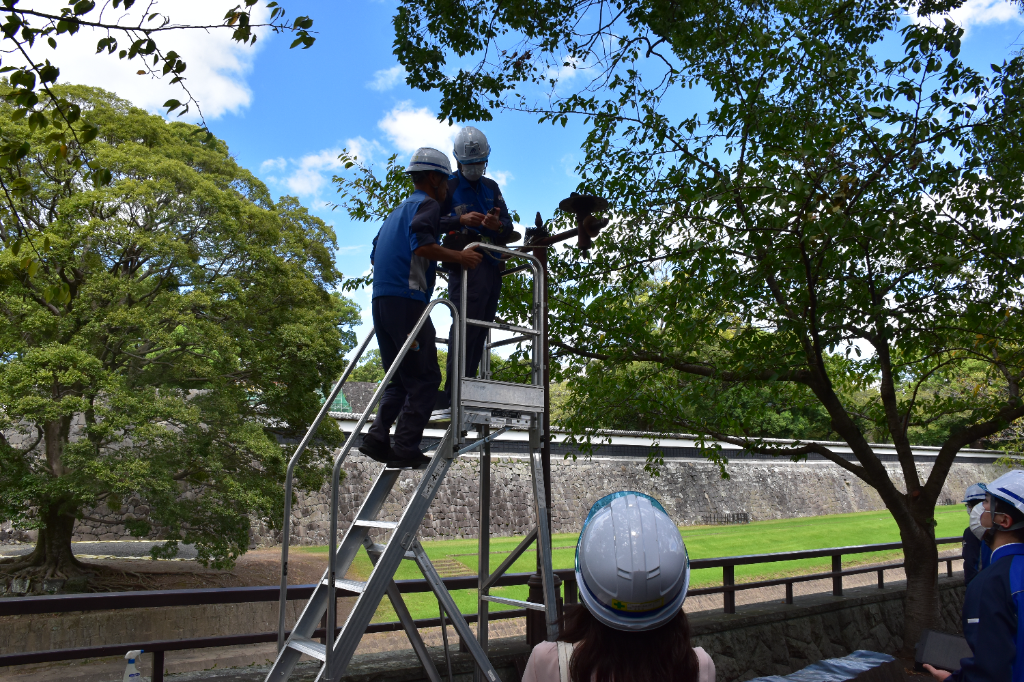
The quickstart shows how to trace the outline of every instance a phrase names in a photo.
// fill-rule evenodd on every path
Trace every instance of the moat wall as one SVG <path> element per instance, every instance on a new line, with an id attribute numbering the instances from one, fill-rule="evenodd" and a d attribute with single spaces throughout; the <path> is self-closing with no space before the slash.
<path id="1" fill-rule="evenodd" d="M 729 479 L 721 478 L 718 466 L 706 460 L 667 458 L 657 477 L 644 470 L 643 456 L 565 459 L 557 453 L 552 456 L 552 519 L 554 532 L 576 533 L 587 510 L 600 497 L 615 490 L 632 489 L 648 493 L 660 500 L 680 525 L 698 525 L 705 514 L 746 512 L 751 521 L 885 509 L 878 495 L 862 481 L 833 463 L 822 461 L 796 462 L 734 459 L 728 464 Z M 459 458 L 444 481 L 421 530 L 422 537 L 477 537 L 479 459 L 475 454 Z M 533 527 L 532 488 L 526 455 L 502 453 L 493 458 L 491 518 L 492 534 L 521 535 Z M 117 511 L 101 506 L 86 513 L 89 518 L 76 522 L 75 540 L 108 540 L 131 539 L 123 524 L 128 519 L 147 516 L 146 501 L 130 496 Z M 323 490 L 314 494 L 299 492 L 293 511 L 292 542 L 299 544 L 326 544 L 329 495 Z M 351 520 L 380 466 L 355 452 L 346 460 L 341 507 L 346 520 Z M 940 504 L 958 503 L 966 487 L 979 481 L 991 481 L 1006 470 L 994 464 L 957 462 L 952 467 L 939 500 Z M 396 521 L 420 474 L 405 471 L 383 518 Z M 253 523 L 251 545 L 277 545 L 280 533 L 269 531 L 264 523 Z M 34 533 L 15 530 L 7 523 L 0 525 L 0 542 L 33 540 Z M 902 487 L 902 473 L 897 463 L 885 463 L 893 479 Z M 918 461 L 921 477 L 927 477 L 932 465 Z M 82 428 L 77 419 L 73 430 Z"/>
<path id="2" fill-rule="evenodd" d="M 716 464 L 697 461 L 667 461 L 658 477 L 651 477 L 644 469 L 643 460 L 625 459 L 559 460 L 552 461 L 552 521 L 554 533 L 577 533 L 588 509 L 600 497 L 617 490 L 630 489 L 644 492 L 661 501 L 670 515 L 681 525 L 699 525 L 704 514 L 746 512 L 752 520 L 759 520 L 844 513 L 885 509 L 879 497 L 869 486 L 836 465 L 825 462 L 736 462 L 729 465 L 730 479 L 722 479 Z M 477 534 L 479 458 L 467 455 L 455 463 L 443 483 L 421 529 L 422 537 L 473 538 Z M 491 526 L 493 535 L 519 535 L 528 532 L 533 523 L 532 486 L 526 457 L 502 456 L 492 462 Z M 292 542 L 296 544 L 326 544 L 329 496 L 322 492 L 315 494 L 300 493 L 293 511 Z M 380 465 L 356 454 L 346 461 L 341 504 L 345 522 L 352 520 Z M 1006 469 L 992 464 L 954 464 L 939 501 L 958 504 L 966 487 L 976 482 L 993 480 Z M 396 521 L 419 478 L 412 472 L 404 472 L 380 520 Z M 261 526 L 253 528 L 253 543 L 261 545 L 277 545 L 278 535 Z M 903 483 L 898 465 L 889 465 L 890 476 Z M 923 477 L 930 471 L 930 465 L 918 464 Z"/>

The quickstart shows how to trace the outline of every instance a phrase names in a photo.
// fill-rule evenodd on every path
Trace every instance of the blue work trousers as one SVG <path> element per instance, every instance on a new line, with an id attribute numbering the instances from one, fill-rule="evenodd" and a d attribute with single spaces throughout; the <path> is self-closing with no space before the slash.
<path id="1" fill-rule="evenodd" d="M 408 458 L 422 454 L 420 447 L 423 431 L 430 417 L 441 381 L 441 374 L 437 359 L 435 337 L 436 333 L 432 321 L 428 318 L 416 337 L 416 341 L 399 366 L 397 373 L 387 387 L 378 406 L 377 415 L 368 432 L 370 438 L 381 443 L 388 443 L 390 427 L 397 421 L 393 446 L 396 456 Z M 425 303 L 408 298 L 383 296 L 372 299 L 372 316 L 384 370 L 389 370 L 426 307 Z"/>

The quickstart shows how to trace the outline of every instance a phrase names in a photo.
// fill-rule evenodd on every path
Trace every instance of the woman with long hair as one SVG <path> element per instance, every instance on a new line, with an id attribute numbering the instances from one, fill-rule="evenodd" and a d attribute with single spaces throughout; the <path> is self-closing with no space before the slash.
<path id="1" fill-rule="evenodd" d="M 558 642 L 543 642 L 534 648 L 524 673 L 523 682 L 715 682 L 714 662 L 702 648 L 691 647 L 688 622 L 682 607 L 689 584 L 689 563 L 685 547 L 678 529 L 658 501 L 649 496 L 629 490 L 602 497 L 590 510 L 577 543 L 575 573 L 583 604 L 566 608 L 565 626 Z"/>

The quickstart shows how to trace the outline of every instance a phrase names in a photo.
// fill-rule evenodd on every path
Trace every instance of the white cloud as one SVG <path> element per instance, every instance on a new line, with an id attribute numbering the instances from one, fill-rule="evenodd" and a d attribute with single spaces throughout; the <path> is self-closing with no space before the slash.
<path id="1" fill-rule="evenodd" d="M 281 157 L 265 160 L 260 166 L 260 171 L 267 182 L 288 193 L 321 204 L 321 193 L 330 182 L 331 176 L 343 169 L 343 164 L 338 158 L 342 151 L 342 147 L 331 147 L 296 158 Z M 344 148 L 355 154 L 362 162 L 372 162 L 375 157 L 385 152 L 384 147 L 376 140 L 369 141 L 361 136 L 346 140 Z"/>
<path id="2" fill-rule="evenodd" d="M 580 66 L 578 58 L 571 56 L 565 57 L 561 66 L 557 68 L 548 68 L 545 75 L 548 80 L 552 80 L 558 83 L 564 83 L 570 81 L 576 76 Z"/>
<path id="3" fill-rule="evenodd" d="M 414 108 L 410 101 L 405 101 L 398 104 L 379 121 L 378 125 L 398 150 L 410 154 L 420 147 L 433 147 L 449 155 L 455 137 L 461 127 L 441 121 L 427 108 Z"/>
<path id="4" fill-rule="evenodd" d="M 368 249 L 368 245 L 362 244 L 364 245 L 359 245 L 341 246 L 336 249 L 336 253 L 339 255 L 346 255 L 359 252 L 365 249 L 369 250 Z"/>
<path id="5" fill-rule="evenodd" d="M 514 175 L 511 172 L 488 168 L 486 175 L 493 179 L 501 186 L 506 186 L 514 179 Z"/>
<path id="6" fill-rule="evenodd" d="M 298 160 L 289 160 L 289 166 L 290 172 L 281 181 L 291 193 L 301 197 L 318 197 L 320 192 L 329 181 L 328 174 L 340 169 L 342 165 L 338 158 L 341 148 L 330 148 L 311 154 L 304 155 Z"/>
<path id="7" fill-rule="evenodd" d="M 914 20 L 919 22 L 926 21 L 933 23 L 941 24 L 947 17 L 962 27 L 967 34 L 971 27 L 995 23 L 1002 23 L 1011 22 L 1024 23 L 1024 20 L 1016 6 L 1005 0 L 967 0 L 963 5 L 953 10 L 947 15 L 935 15 L 927 17 L 920 17 L 914 14 Z"/>
<path id="8" fill-rule="evenodd" d="M 384 147 L 376 140 L 368 141 L 361 136 L 346 140 L 346 148 L 362 163 L 373 163 L 376 158 L 380 155 L 386 154 Z"/>
<path id="9" fill-rule="evenodd" d="M 282 171 L 287 167 L 287 162 L 282 156 L 275 159 L 268 159 L 262 162 L 260 166 L 260 172 L 264 173 L 276 171 Z"/>
<path id="10" fill-rule="evenodd" d="M 184 29 L 159 33 L 156 39 L 161 51 L 175 50 L 186 63 L 185 84 L 198 101 L 204 115 L 209 120 L 241 110 L 252 103 L 252 94 L 246 79 L 252 69 L 255 55 L 271 36 L 264 31 L 255 45 L 244 46 L 232 41 L 229 29 L 206 30 Z M 120 60 L 116 54 L 96 54 L 97 41 L 107 33 L 82 27 L 76 35 L 57 35 L 58 49 L 52 50 L 40 39 L 30 54 L 34 60 L 48 59 L 60 68 L 60 82 L 96 86 L 112 91 L 141 108 L 161 112 L 163 103 L 169 99 L 185 101 L 186 96 L 180 85 L 169 85 L 169 78 L 157 79 L 136 73 L 142 66 L 140 59 Z M 220 25 L 227 11 L 239 4 L 236 0 L 165 0 L 163 2 L 139 3 L 129 12 L 112 11 L 107 7 L 102 19 L 127 25 L 137 23 L 142 14 L 165 11 L 174 24 Z M 253 7 L 253 23 L 266 22 L 270 15 L 262 3 Z M 42 0 L 33 8 L 59 10 L 68 3 L 58 0 Z M 115 33 L 120 49 L 129 47 L 129 39 L 126 34 Z M 182 119 L 194 121 L 199 119 L 194 106 Z"/>
<path id="11" fill-rule="evenodd" d="M 375 91 L 383 92 L 391 89 L 397 84 L 404 73 L 404 68 L 400 65 L 396 65 L 388 69 L 375 71 L 373 80 L 367 83 L 367 87 Z"/>

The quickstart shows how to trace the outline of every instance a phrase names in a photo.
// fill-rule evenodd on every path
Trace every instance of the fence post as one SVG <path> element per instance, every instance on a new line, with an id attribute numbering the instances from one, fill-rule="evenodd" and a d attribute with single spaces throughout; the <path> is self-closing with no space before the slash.
<path id="1" fill-rule="evenodd" d="M 563 602 L 564 605 L 578 604 L 578 590 L 575 576 L 564 579 L 563 582 L 564 593 Z"/>
<path id="2" fill-rule="evenodd" d="M 164 651 L 153 651 L 153 661 L 152 682 L 164 682 L 164 672 L 165 668 Z"/>
<path id="3" fill-rule="evenodd" d="M 952 560 L 950 559 L 946 561 L 947 569 L 947 577 L 953 577 L 953 573 Z"/>
<path id="4" fill-rule="evenodd" d="M 842 569 L 841 564 L 841 554 L 836 554 L 832 556 L 833 588 L 833 596 L 842 596 L 843 592 L 842 581 L 842 576 L 840 573 Z"/>
<path id="5" fill-rule="evenodd" d="M 884 570 L 879 568 L 878 572 L 878 589 L 884 589 Z"/>
<path id="6" fill-rule="evenodd" d="M 728 614 L 735 614 L 735 590 L 727 590 L 723 592 L 724 602 L 724 612 Z M 727 588 L 735 584 L 735 571 L 732 565 L 723 566 L 723 586 Z"/>
<path id="7" fill-rule="evenodd" d="M 785 586 L 786 590 L 785 603 L 788 604 L 793 604 L 793 582 L 787 582 Z"/>

